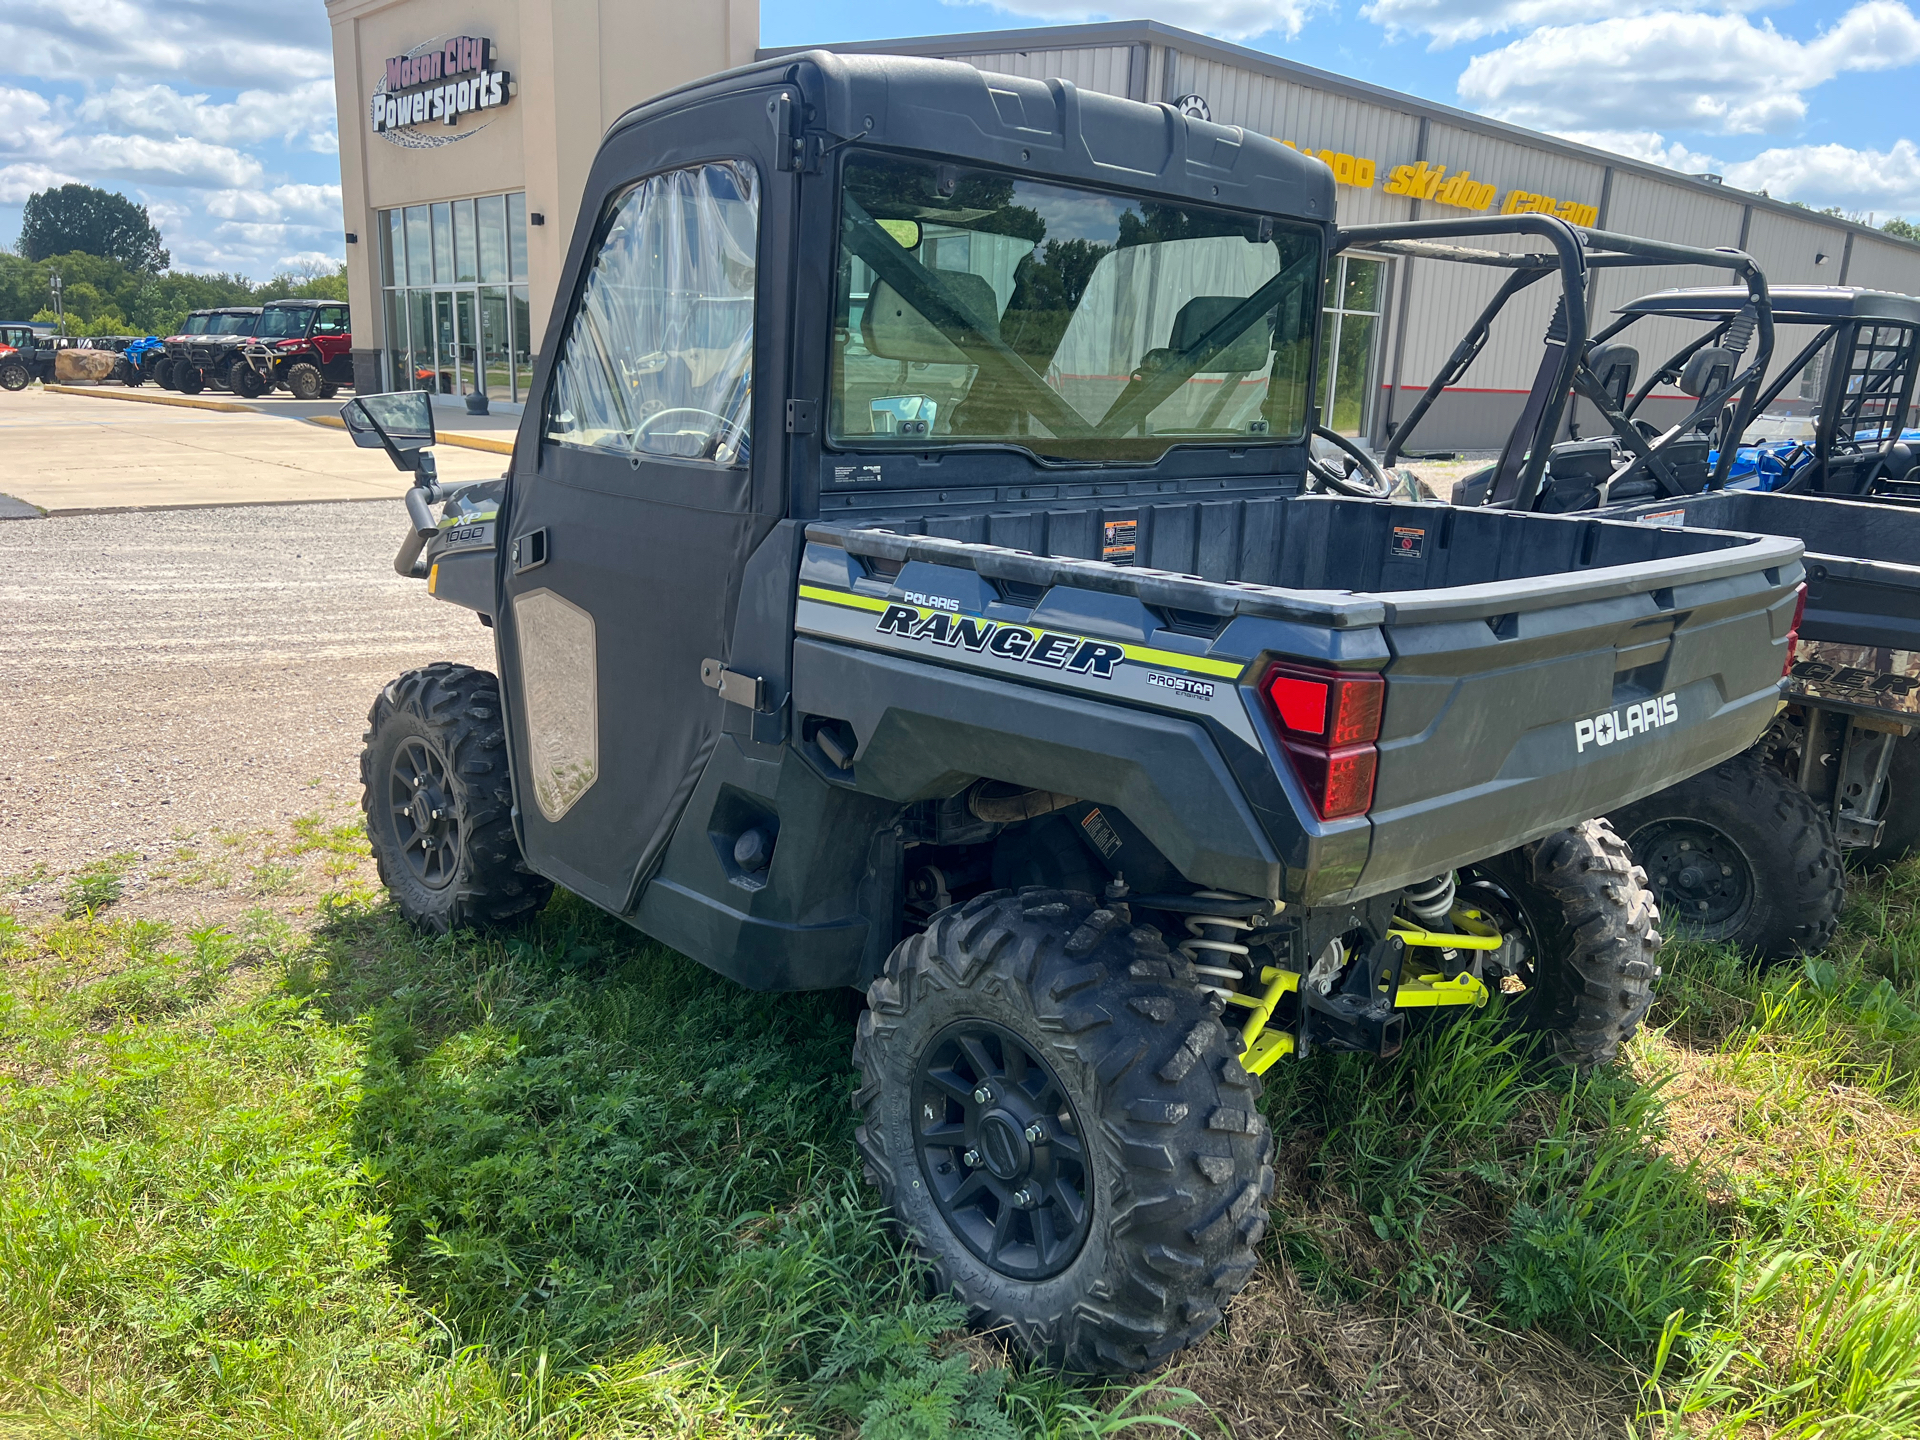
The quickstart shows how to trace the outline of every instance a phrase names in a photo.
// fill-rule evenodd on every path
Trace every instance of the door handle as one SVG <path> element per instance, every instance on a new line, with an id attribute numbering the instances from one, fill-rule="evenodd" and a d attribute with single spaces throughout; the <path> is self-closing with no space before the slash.
<path id="1" fill-rule="evenodd" d="M 544 565 L 548 558 L 548 536 L 544 526 L 514 539 L 511 546 L 510 557 L 513 572 L 516 576 Z"/>

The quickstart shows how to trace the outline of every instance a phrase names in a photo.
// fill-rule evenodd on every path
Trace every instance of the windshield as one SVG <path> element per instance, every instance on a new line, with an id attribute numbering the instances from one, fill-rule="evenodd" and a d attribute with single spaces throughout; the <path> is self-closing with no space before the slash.
<path id="1" fill-rule="evenodd" d="M 209 321 L 212 317 L 205 314 L 195 313 L 188 317 L 182 334 L 200 334 L 206 332 Z"/>
<path id="2" fill-rule="evenodd" d="M 259 327 L 252 332 L 258 338 L 304 338 L 313 311 L 303 307 L 268 307 L 259 318 Z"/>
<path id="3" fill-rule="evenodd" d="M 224 314 L 214 317 L 207 333 L 222 335 L 240 335 L 251 334 L 258 315 L 244 314 Z"/>
<path id="4" fill-rule="evenodd" d="M 830 433 L 842 445 L 920 449 L 952 444 L 1011 443 L 1055 459 L 1152 461 L 1175 444 L 1297 440 L 1304 430 L 1323 236 L 1312 226 L 1098 192 L 905 158 L 855 156 L 844 176 Z"/>

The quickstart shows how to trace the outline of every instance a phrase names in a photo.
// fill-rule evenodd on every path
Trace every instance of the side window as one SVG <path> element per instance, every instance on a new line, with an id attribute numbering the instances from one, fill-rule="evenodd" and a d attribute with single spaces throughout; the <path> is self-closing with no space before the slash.
<path id="1" fill-rule="evenodd" d="M 318 336 L 336 336 L 349 334 L 348 313 L 344 307 L 323 307 L 318 311 L 312 333 Z"/>
<path id="2" fill-rule="evenodd" d="M 745 162 L 718 162 L 665 173 L 638 183 L 614 200 L 602 244 L 561 350 L 547 408 L 547 438 L 558 443 L 616 453 L 636 460 L 643 456 L 743 466 L 749 457 L 758 207 L 757 173 Z"/>

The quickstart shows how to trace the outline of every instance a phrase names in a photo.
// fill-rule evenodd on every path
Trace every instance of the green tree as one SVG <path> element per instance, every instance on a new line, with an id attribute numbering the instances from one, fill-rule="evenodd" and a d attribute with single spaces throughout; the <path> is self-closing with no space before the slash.
<path id="1" fill-rule="evenodd" d="M 1895 217 L 1885 222 L 1880 228 L 1886 233 L 1903 240 L 1920 243 L 1920 227 L 1903 218 Z"/>
<path id="2" fill-rule="evenodd" d="M 30 195 L 23 209 L 19 246 L 21 254 L 32 261 L 75 251 L 116 260 L 132 270 L 156 273 L 169 268 L 170 258 L 144 206 L 134 204 L 123 195 L 76 183 Z"/>

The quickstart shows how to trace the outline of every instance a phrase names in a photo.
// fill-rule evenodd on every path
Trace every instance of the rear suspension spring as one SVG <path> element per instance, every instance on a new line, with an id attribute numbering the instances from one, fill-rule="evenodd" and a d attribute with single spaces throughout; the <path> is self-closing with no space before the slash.
<path id="1" fill-rule="evenodd" d="M 1403 892 L 1403 905 L 1424 928 L 1431 930 L 1440 928 L 1449 918 L 1456 894 L 1456 884 L 1451 871 L 1405 888 Z"/>
<path id="2" fill-rule="evenodd" d="M 1239 992 L 1248 980 L 1247 964 L 1251 948 L 1235 938 L 1254 929 L 1253 922 L 1243 918 L 1221 915 L 1189 914 L 1183 919 L 1190 936 L 1176 947 L 1186 956 L 1202 979 L 1198 988 L 1225 998 Z M 1248 898 L 1231 892 L 1204 890 L 1192 895 L 1193 900 L 1241 901 Z"/>

